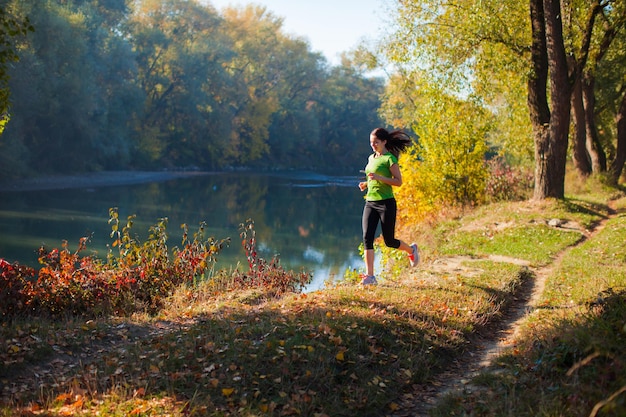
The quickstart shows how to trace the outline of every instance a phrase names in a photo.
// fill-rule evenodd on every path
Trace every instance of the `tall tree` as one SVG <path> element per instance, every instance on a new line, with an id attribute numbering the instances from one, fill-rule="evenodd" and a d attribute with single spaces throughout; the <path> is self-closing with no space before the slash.
<path id="1" fill-rule="evenodd" d="M 550 109 L 549 115 L 543 114 L 541 118 L 532 118 L 535 135 L 535 181 L 534 198 L 541 199 L 549 197 L 564 198 L 565 171 L 567 156 L 570 115 L 570 101 L 573 84 L 571 80 L 563 38 L 560 4 L 560 0 L 530 0 L 531 23 L 533 35 L 532 52 L 533 66 L 541 68 L 542 78 L 547 70 L 549 75 Z M 529 96 L 534 95 L 538 99 L 528 100 L 532 112 L 539 111 L 538 107 L 545 110 L 545 105 L 537 100 L 543 100 L 543 92 L 545 91 L 544 78 L 537 82 L 529 83 Z"/>
<path id="2" fill-rule="evenodd" d="M 113 12 L 97 1 L 57 2 L 13 1 L 14 7 L 29 15 L 37 30 L 27 38 L 22 50 L 24 59 L 12 69 L 11 85 L 15 95 L 15 117 L 5 133 L 15 144 L 20 143 L 21 157 L 39 170 L 51 172 L 84 171 L 123 166 L 128 163 L 130 151 L 129 139 L 125 127 L 134 110 L 130 107 L 134 90 L 129 81 L 134 77 L 130 45 L 120 35 L 118 26 L 123 18 L 123 10 Z M 106 10 L 110 12 L 106 19 L 101 13 Z M 110 2 L 111 6 L 120 7 L 114 2 Z"/>
<path id="3" fill-rule="evenodd" d="M 616 111 L 615 106 L 607 105 L 609 101 L 615 101 L 615 94 L 609 90 L 598 88 L 598 76 L 604 77 L 614 72 L 617 67 L 613 61 L 608 67 L 606 61 L 625 54 L 611 52 L 620 50 L 619 44 L 626 34 L 623 29 L 626 22 L 626 8 L 622 2 L 602 1 L 595 1 L 588 4 L 575 2 L 562 5 L 566 23 L 565 30 L 571 44 L 576 46 L 582 52 L 588 51 L 588 64 L 580 70 L 576 79 L 576 87 L 572 100 L 572 106 L 575 116 L 574 121 L 575 131 L 573 149 L 573 161 L 579 173 L 585 176 L 593 172 L 600 173 L 607 170 L 607 154 L 612 154 L 613 140 L 603 140 L 598 124 L 602 122 L 602 112 L 609 112 L 615 117 Z M 620 82 L 614 79 L 610 82 L 614 91 L 619 91 L 613 87 Z M 615 133 L 615 128 L 607 130 Z M 608 73 L 602 69 L 607 67 Z M 605 83 L 606 78 L 599 83 Z"/>
<path id="4" fill-rule="evenodd" d="M 138 149 L 142 163 L 148 166 L 162 165 L 176 167 L 197 164 L 208 166 L 220 160 L 218 156 L 227 149 L 223 138 L 227 136 L 230 118 L 225 111 L 224 92 L 223 85 L 229 80 L 222 64 L 230 53 L 228 39 L 222 35 L 223 29 L 222 20 L 213 8 L 202 6 L 195 1 L 177 0 L 142 0 L 136 2 L 130 24 L 130 35 L 133 39 L 139 72 L 137 82 L 146 95 L 143 112 L 137 120 L 135 129 L 139 138 Z"/>
<path id="5" fill-rule="evenodd" d="M 429 70 L 448 83 L 457 80 L 468 90 L 480 95 L 493 110 L 501 108 L 494 99 L 512 96 L 485 94 L 487 85 L 497 85 L 499 79 L 507 79 L 513 68 L 517 68 L 517 77 L 526 77 L 528 107 L 534 140 L 535 166 L 535 198 L 563 197 L 572 98 L 582 99 L 583 95 L 573 97 L 574 83 L 586 67 L 596 18 L 601 11 L 616 10 L 623 6 L 610 0 L 596 0 L 586 3 L 569 2 L 563 6 L 559 0 L 531 0 L 525 5 L 517 1 L 499 0 L 463 0 L 454 2 L 406 1 L 399 2 L 398 31 L 394 33 L 395 39 L 387 50 L 396 62 L 398 56 L 403 65 L 427 65 Z M 575 7 L 584 9 L 585 25 L 576 34 L 578 41 L 574 43 L 570 31 L 565 38 L 562 19 L 564 7 Z M 515 55 L 519 63 L 512 62 Z M 462 87 L 456 90 L 463 94 Z M 490 78 L 497 81 L 486 81 Z"/>
<path id="6" fill-rule="evenodd" d="M 8 82 L 9 83 L 8 65 L 19 60 L 18 48 L 16 46 L 16 39 L 25 35 L 30 31 L 34 30 L 27 17 L 17 17 L 11 14 L 11 8 L 7 5 L 8 1 L 0 1 L 0 136 L 9 117 L 9 100 L 10 94 Z"/>
<path id="7" fill-rule="evenodd" d="M 282 20 L 271 13 L 265 7 L 250 5 L 243 8 L 229 8 L 224 11 L 224 16 L 227 22 L 227 32 L 233 40 L 233 55 L 231 60 L 226 64 L 231 78 L 232 95 L 229 105 L 233 112 L 232 116 L 233 124 L 229 137 L 231 157 L 241 164 L 253 162 L 269 153 L 269 130 L 274 115 L 279 111 L 280 105 L 279 88 L 284 83 L 282 79 L 286 71 L 284 57 L 281 52 L 286 40 L 282 32 Z"/>
<path id="8" fill-rule="evenodd" d="M 378 113 L 381 105 L 381 98 L 384 92 L 384 83 L 382 79 L 364 76 L 362 70 L 347 56 L 342 59 L 342 64 L 332 69 L 326 81 L 323 86 L 321 100 L 316 106 L 319 117 L 320 129 L 319 148 L 312 150 L 318 153 L 318 157 L 325 161 L 326 166 L 336 170 L 344 167 L 354 173 L 363 167 L 371 150 L 368 140 L 369 134 L 374 128 L 386 125 Z"/>

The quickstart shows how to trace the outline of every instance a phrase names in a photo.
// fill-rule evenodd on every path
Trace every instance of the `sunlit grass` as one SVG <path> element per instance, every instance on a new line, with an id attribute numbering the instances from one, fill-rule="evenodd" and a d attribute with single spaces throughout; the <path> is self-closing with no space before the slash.
<path id="1" fill-rule="evenodd" d="M 626 344 L 626 235 L 626 217 L 622 214 L 606 223 L 604 229 L 596 237 L 570 250 L 547 280 L 545 290 L 537 308 L 525 323 L 516 346 L 499 358 L 494 372 L 485 372 L 472 381 L 472 393 L 446 398 L 431 415 L 436 416 L 448 415 L 469 409 L 473 415 L 509 415 L 514 410 L 514 416 L 589 416 L 592 409 L 604 416 L 622 416 L 626 411 L 624 395 L 626 354 L 623 348 Z"/>

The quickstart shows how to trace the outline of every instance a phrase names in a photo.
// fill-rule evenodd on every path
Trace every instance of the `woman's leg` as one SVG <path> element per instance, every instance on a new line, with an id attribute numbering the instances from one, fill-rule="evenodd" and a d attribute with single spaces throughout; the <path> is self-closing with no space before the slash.
<path id="1" fill-rule="evenodd" d="M 374 244 L 375 234 L 380 218 L 379 214 L 372 203 L 366 202 L 363 212 L 362 223 L 365 258 L 366 274 L 368 276 L 374 276 L 374 262 L 375 261 Z"/>
<path id="2" fill-rule="evenodd" d="M 381 226 L 386 246 L 404 251 L 408 254 L 411 266 L 415 266 L 419 261 L 419 252 L 416 244 L 409 245 L 403 241 L 395 238 L 395 227 L 397 211 L 397 204 L 395 199 L 385 201 L 385 209 L 383 213 L 381 213 Z"/>
<path id="3" fill-rule="evenodd" d="M 375 254 L 373 249 L 366 249 L 365 252 L 366 276 L 374 276 L 374 268 Z"/>
<path id="4" fill-rule="evenodd" d="M 384 200 L 384 210 L 381 212 L 380 217 L 382 232 L 386 247 L 404 250 L 403 246 L 408 246 L 398 239 L 395 238 L 395 229 L 397 210 L 397 204 L 395 199 Z M 412 249 L 408 250 L 412 252 Z"/>

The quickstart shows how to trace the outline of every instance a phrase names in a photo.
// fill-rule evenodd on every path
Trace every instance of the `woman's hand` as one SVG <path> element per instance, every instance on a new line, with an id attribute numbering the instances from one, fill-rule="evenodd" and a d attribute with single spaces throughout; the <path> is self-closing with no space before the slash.
<path id="1" fill-rule="evenodd" d="M 375 173 L 368 173 L 368 177 L 370 180 L 374 180 L 382 182 L 392 186 L 402 186 L 402 176 L 398 164 L 394 164 L 390 167 L 390 171 L 393 177 L 389 178 Z"/>
<path id="2" fill-rule="evenodd" d="M 365 191 L 367 188 L 367 182 L 359 182 L 359 188 L 361 191 Z"/>

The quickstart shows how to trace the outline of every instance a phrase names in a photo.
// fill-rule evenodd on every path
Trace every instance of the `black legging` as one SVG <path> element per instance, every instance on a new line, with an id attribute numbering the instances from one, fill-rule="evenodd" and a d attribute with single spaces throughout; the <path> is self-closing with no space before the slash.
<path id="1" fill-rule="evenodd" d="M 374 248 L 374 243 L 375 235 L 378 223 L 381 223 L 382 232 L 384 240 L 386 246 L 397 249 L 401 246 L 401 241 L 395 238 L 395 228 L 397 208 L 396 200 L 394 198 L 378 201 L 366 201 L 363 212 L 362 220 L 363 236 L 363 242 L 366 250 Z"/>

